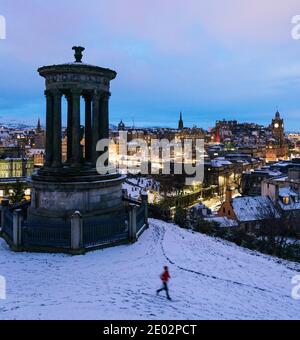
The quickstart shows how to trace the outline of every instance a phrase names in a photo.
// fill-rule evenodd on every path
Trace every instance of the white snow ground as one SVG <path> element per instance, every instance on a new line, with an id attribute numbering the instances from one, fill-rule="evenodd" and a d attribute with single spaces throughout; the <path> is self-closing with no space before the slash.
<path id="1" fill-rule="evenodd" d="M 300 301 L 291 299 L 292 277 L 299 274 L 300 266 L 290 262 L 280 261 L 274 258 L 257 254 L 228 243 L 180 229 L 176 226 L 151 219 L 151 226 L 134 245 L 122 246 L 75 257 L 59 255 L 12 253 L 2 239 L 0 243 L 0 275 L 5 276 L 7 281 L 7 300 L 0 300 L 0 319 L 149 319 L 153 320 L 172 319 L 300 319 Z M 163 295 L 156 297 L 155 292 L 160 286 L 159 276 L 165 264 L 169 265 L 172 278 L 170 289 L 174 302 L 168 302 Z"/>

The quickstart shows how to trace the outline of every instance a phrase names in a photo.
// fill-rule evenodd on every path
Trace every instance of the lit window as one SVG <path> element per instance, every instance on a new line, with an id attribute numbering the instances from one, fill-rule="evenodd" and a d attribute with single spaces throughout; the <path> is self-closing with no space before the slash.
<path id="1" fill-rule="evenodd" d="M 284 197 L 283 199 L 283 203 L 286 205 L 288 205 L 290 201 L 289 197 Z"/>

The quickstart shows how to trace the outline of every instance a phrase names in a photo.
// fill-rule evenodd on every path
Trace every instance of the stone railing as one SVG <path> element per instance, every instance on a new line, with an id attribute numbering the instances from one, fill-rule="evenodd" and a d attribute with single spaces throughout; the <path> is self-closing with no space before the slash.
<path id="1" fill-rule="evenodd" d="M 1 205 L 1 234 L 10 245 L 16 250 L 22 243 L 22 230 L 23 214 L 23 210 L 10 207 L 8 199 L 3 199 Z"/>
<path id="2" fill-rule="evenodd" d="M 76 211 L 73 215 L 62 224 L 58 224 L 50 221 L 48 225 L 29 225 L 25 218 L 26 214 L 23 209 L 10 209 L 8 200 L 3 200 L 1 207 L 1 234 L 13 250 L 18 251 L 37 251 L 62 252 L 74 254 L 82 254 L 87 251 L 129 242 L 133 243 L 137 241 L 140 236 L 148 227 L 148 195 L 143 193 L 141 201 L 128 200 L 124 198 L 126 209 L 123 213 L 115 216 L 108 215 L 101 218 L 92 219 L 83 217 L 80 211 Z"/>
<path id="3" fill-rule="evenodd" d="M 129 238 L 131 242 L 135 242 L 141 235 L 149 226 L 148 219 L 148 193 L 142 193 L 140 201 L 132 199 L 133 198 L 124 197 L 124 200 L 127 204 L 127 210 L 129 214 Z"/>

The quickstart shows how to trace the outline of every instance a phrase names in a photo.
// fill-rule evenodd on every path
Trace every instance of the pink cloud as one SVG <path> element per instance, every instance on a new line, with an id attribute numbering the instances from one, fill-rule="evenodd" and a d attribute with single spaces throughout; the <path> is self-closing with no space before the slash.
<path id="1" fill-rule="evenodd" d="M 153 42 L 161 49 L 180 49 L 191 48 L 195 45 L 201 45 L 202 35 L 199 33 L 197 42 L 197 35 L 192 34 L 194 29 L 202 28 L 202 32 L 222 43 L 233 46 L 242 42 L 249 43 L 265 43 L 270 44 L 290 40 L 291 24 L 291 18 L 295 15 L 300 13 L 300 7 L 299 0 L 214 0 L 207 1 L 191 0 L 154 0 L 150 1 L 128 0 L 111 0 L 106 5 L 106 15 L 102 15 L 101 11 L 94 12 L 110 31 L 114 34 L 126 34 Z"/>

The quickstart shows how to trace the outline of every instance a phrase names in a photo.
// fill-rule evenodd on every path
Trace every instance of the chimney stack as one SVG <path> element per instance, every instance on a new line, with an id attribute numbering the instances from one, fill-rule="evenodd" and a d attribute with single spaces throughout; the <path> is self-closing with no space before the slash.
<path id="1" fill-rule="evenodd" d="M 232 191 L 230 187 L 227 187 L 226 192 L 226 202 L 229 202 L 229 204 L 232 200 Z"/>

